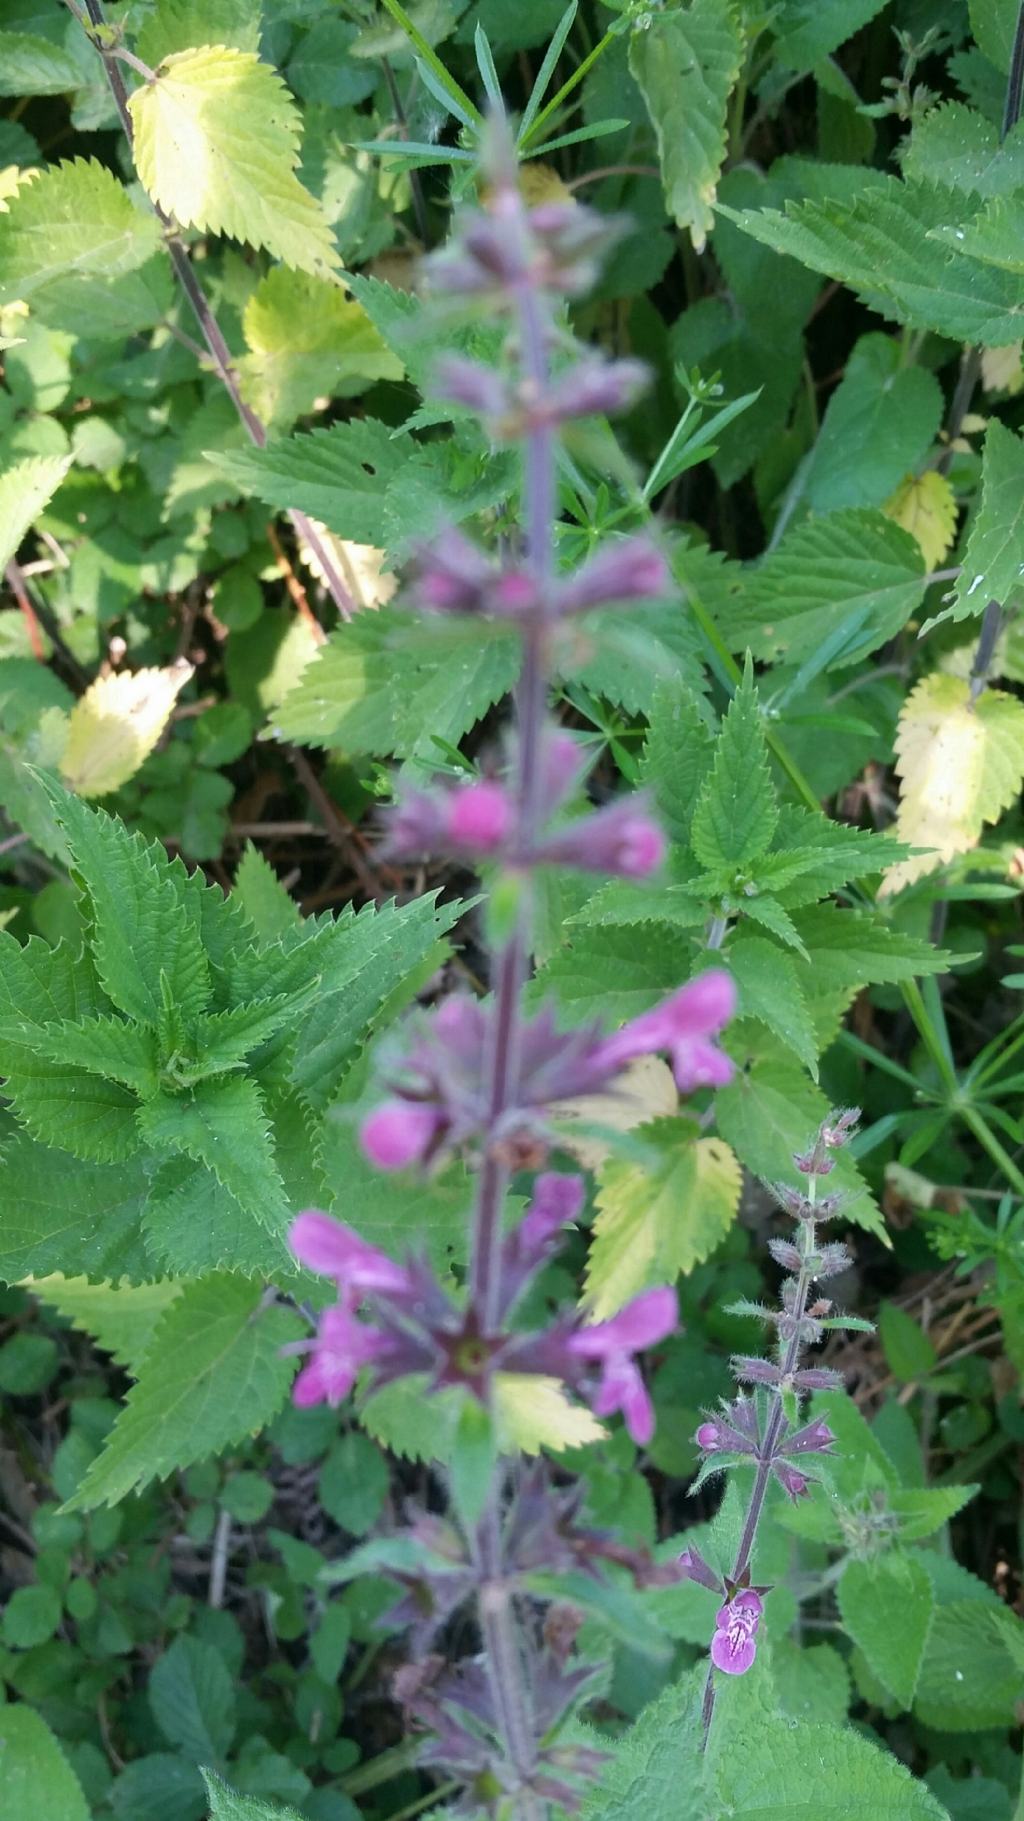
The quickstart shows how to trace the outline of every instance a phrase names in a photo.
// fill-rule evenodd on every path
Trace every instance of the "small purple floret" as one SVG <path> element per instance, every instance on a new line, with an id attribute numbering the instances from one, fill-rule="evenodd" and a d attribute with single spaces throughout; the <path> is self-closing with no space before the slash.
<path id="1" fill-rule="evenodd" d="M 763 1604 L 758 1594 L 748 1588 L 739 1592 L 717 1611 L 715 1623 L 716 1628 L 711 1645 L 711 1658 L 716 1667 L 728 1674 L 737 1675 L 746 1673 L 754 1662 L 756 1651 L 756 1635 L 763 1611 Z"/>

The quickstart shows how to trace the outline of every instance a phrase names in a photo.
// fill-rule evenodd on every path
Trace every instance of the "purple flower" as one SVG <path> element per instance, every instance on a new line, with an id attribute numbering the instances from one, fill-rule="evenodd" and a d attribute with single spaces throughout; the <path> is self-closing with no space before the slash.
<path id="1" fill-rule="evenodd" d="M 443 1118 L 436 1108 L 413 1101 L 394 1099 L 382 1103 L 364 1120 L 360 1130 L 360 1142 L 367 1159 L 377 1168 L 384 1171 L 397 1171 L 426 1160 L 443 1128 Z"/>
<path id="2" fill-rule="evenodd" d="M 388 816 L 388 832 L 384 850 L 389 857 L 404 858 L 437 851 L 472 860 L 495 852 L 509 839 L 514 823 L 514 809 L 505 788 L 495 780 L 484 779 L 436 792 L 408 790 Z"/>
<path id="3" fill-rule="evenodd" d="M 784 1461 L 778 1460 L 772 1463 L 772 1472 L 787 1495 L 794 1503 L 808 1494 L 810 1480 L 807 1476 Z"/>
<path id="4" fill-rule="evenodd" d="M 544 398 L 528 413 L 528 421 L 555 424 L 571 419 L 594 414 L 613 415 L 629 407 L 650 382 L 650 371 L 642 362 L 631 359 L 609 361 L 588 357 L 575 363 L 560 373 Z"/>
<path id="5" fill-rule="evenodd" d="M 643 811 L 634 796 L 611 804 L 545 837 L 535 851 L 536 859 L 572 868 L 634 879 L 645 878 L 662 864 L 665 852 L 665 840 L 660 828 Z"/>
<path id="6" fill-rule="evenodd" d="M 722 1448 L 723 1444 L 720 1437 L 718 1425 L 713 1422 L 705 1422 L 699 1426 L 694 1439 L 698 1447 L 705 1453 L 716 1452 Z"/>
<path id="7" fill-rule="evenodd" d="M 484 553 L 454 528 L 448 527 L 429 544 L 421 546 L 417 554 L 416 591 L 420 605 L 429 610 L 471 613 L 483 611 L 493 585 L 496 572 Z"/>
<path id="8" fill-rule="evenodd" d="M 439 360 L 433 370 L 431 390 L 439 397 L 467 407 L 483 418 L 500 418 L 508 414 L 511 402 L 508 388 L 502 376 L 489 366 L 460 356 L 450 355 Z"/>
<path id="9" fill-rule="evenodd" d="M 665 594 L 670 583 L 670 572 L 665 559 L 657 548 L 647 537 L 640 535 L 606 545 L 559 587 L 558 607 L 561 614 L 572 614 L 618 602 L 656 598 Z"/>
<path id="10" fill-rule="evenodd" d="M 711 1645 L 711 1658 L 716 1667 L 728 1674 L 737 1675 L 746 1673 L 752 1665 L 756 1654 L 756 1635 L 763 1611 L 763 1604 L 758 1594 L 751 1589 L 744 1589 L 736 1593 L 733 1598 L 717 1611 L 715 1623 L 716 1628 Z"/>
<path id="11" fill-rule="evenodd" d="M 289 1234 L 289 1245 L 296 1258 L 311 1271 L 334 1278 L 338 1284 L 352 1290 L 404 1298 L 415 1292 L 409 1272 L 342 1222 L 319 1210 L 306 1210 L 293 1221 Z"/>
<path id="12" fill-rule="evenodd" d="M 823 1452 L 832 1452 L 835 1444 L 835 1437 L 825 1421 L 818 1418 L 786 1438 L 783 1445 L 787 1453 Z"/>
<path id="13" fill-rule="evenodd" d="M 714 1572 L 694 1545 L 680 1553 L 678 1565 L 684 1577 L 706 1587 L 710 1590 L 720 1594 L 723 1590 L 721 1577 Z"/>
<path id="14" fill-rule="evenodd" d="M 543 1252 L 554 1237 L 578 1218 L 585 1198 L 585 1185 L 581 1175 L 546 1172 L 536 1177 L 531 1201 L 515 1234 L 518 1250 L 532 1255 Z"/>
<path id="15" fill-rule="evenodd" d="M 513 808 L 505 788 L 495 781 L 483 780 L 479 782 L 457 787 L 450 794 L 448 802 L 447 832 L 454 845 L 483 854 L 495 852 L 508 839 L 513 823 Z"/>
<path id="16" fill-rule="evenodd" d="M 567 1341 L 568 1352 L 579 1360 L 600 1364 L 601 1376 L 591 1404 L 597 1416 L 607 1416 L 621 1411 L 632 1439 L 642 1447 L 650 1441 L 654 1428 L 653 1407 L 633 1355 L 659 1342 L 674 1330 L 679 1316 L 675 1291 L 659 1287 L 641 1294 L 610 1320 L 578 1329 Z"/>
<path id="17" fill-rule="evenodd" d="M 664 1051 L 670 1056 L 677 1085 L 682 1093 L 689 1093 L 702 1086 L 725 1086 L 733 1075 L 733 1062 L 709 1040 L 734 1015 L 737 994 L 731 977 L 722 969 L 711 969 L 695 978 L 659 1006 L 635 1019 L 603 1042 L 600 1052 L 601 1060 L 619 1067 L 639 1056 Z"/>
<path id="18" fill-rule="evenodd" d="M 316 1339 L 292 1344 L 288 1351 L 310 1353 L 312 1357 L 296 1377 L 292 1392 L 293 1402 L 301 1409 L 324 1402 L 335 1408 L 349 1395 L 362 1368 L 384 1356 L 390 1349 L 389 1337 L 381 1330 L 358 1321 L 344 1300 L 322 1312 Z"/>

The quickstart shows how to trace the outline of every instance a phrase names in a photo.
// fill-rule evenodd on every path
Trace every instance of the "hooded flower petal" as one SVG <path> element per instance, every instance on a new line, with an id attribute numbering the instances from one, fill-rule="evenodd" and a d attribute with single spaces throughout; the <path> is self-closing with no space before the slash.
<path id="1" fill-rule="evenodd" d="M 320 1210 L 307 1210 L 294 1219 L 289 1234 L 289 1244 L 296 1258 L 310 1270 L 336 1279 L 340 1285 L 373 1293 L 405 1295 L 413 1289 L 408 1272 L 385 1254 L 364 1240 L 349 1227 Z"/>
<path id="2" fill-rule="evenodd" d="M 711 1644 L 711 1658 L 716 1667 L 728 1674 L 743 1674 L 752 1666 L 756 1652 L 756 1634 L 763 1611 L 762 1601 L 754 1590 L 744 1590 L 737 1593 L 732 1600 L 720 1608 L 716 1616 L 716 1628 Z"/>

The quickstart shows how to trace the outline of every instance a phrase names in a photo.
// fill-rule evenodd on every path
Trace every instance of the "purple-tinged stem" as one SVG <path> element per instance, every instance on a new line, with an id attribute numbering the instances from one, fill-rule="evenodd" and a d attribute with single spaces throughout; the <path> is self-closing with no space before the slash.
<path id="1" fill-rule="evenodd" d="M 774 1391 L 774 1400 L 762 1441 L 755 1478 L 732 1573 L 732 1582 L 738 1582 L 749 1566 L 769 1484 L 772 1462 L 785 1420 L 782 1385 Z M 792 1313 L 793 1326 L 782 1363 L 783 1384 L 788 1380 L 798 1365 L 801 1346 L 801 1328 L 813 1275 L 805 1261 L 800 1268 Z M 705 1746 L 714 1712 L 716 1691 L 713 1667 L 709 1667 L 702 1704 L 702 1721 Z M 813 1223 L 808 1222 L 804 1229 L 803 1251 L 806 1259 L 815 1249 Z M 807 1184 L 807 1200 L 813 1206 L 818 1180 L 810 1174 Z"/>
<path id="2" fill-rule="evenodd" d="M 151 200 L 151 205 L 164 230 L 166 242 L 176 277 L 192 308 L 214 368 L 254 445 L 262 449 L 267 443 L 267 430 L 261 419 L 242 398 L 234 362 L 220 326 L 197 279 L 185 245 L 171 217 Z M 305 542 L 318 561 L 329 592 L 343 620 L 351 619 L 356 606 L 323 539 L 305 514 L 292 510 L 287 514 L 299 538 Z M 99 42 L 96 47 L 105 68 L 111 92 L 129 147 L 133 147 L 133 128 L 125 85 L 117 62 L 121 52 L 107 51 Z M 101 0 L 83 0 L 91 24 L 98 29 L 106 24 Z"/>

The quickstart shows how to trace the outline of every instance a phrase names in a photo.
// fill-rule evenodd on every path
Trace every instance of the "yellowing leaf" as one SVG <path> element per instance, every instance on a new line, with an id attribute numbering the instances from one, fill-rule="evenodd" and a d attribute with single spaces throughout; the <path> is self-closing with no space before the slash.
<path id="1" fill-rule="evenodd" d="M 567 1136 L 561 1128 L 578 1124 L 625 1133 L 659 1116 L 674 1113 L 678 1105 L 678 1092 L 671 1069 L 659 1056 L 645 1056 L 631 1063 L 616 1080 L 614 1091 L 577 1097 L 550 1105 L 549 1113 L 559 1126 L 559 1144 L 587 1169 L 596 1170 L 612 1152 L 613 1144 L 598 1132 L 577 1137 L 571 1131 Z"/>
<path id="2" fill-rule="evenodd" d="M 882 508 L 883 512 L 912 535 L 918 543 L 929 569 L 937 568 L 951 547 L 956 535 L 957 507 L 952 487 L 945 476 L 932 469 L 918 476 L 908 475 L 902 482 Z"/>
<path id="3" fill-rule="evenodd" d="M 508 1442 L 527 1454 L 536 1454 L 542 1446 L 558 1452 L 603 1439 L 607 1432 L 589 1410 L 572 1402 L 559 1380 L 547 1376 L 497 1373 L 494 1380 L 495 1401 L 499 1426 Z"/>
<path id="4" fill-rule="evenodd" d="M 330 531 L 319 521 L 311 519 L 311 523 L 330 553 L 340 571 L 356 606 L 362 608 L 375 608 L 387 603 L 395 594 L 398 584 L 396 576 L 385 567 L 385 552 L 375 547 L 345 539 Z M 320 582 L 325 582 L 324 570 L 317 555 L 304 540 L 299 543 L 299 558 Z"/>
<path id="5" fill-rule="evenodd" d="M 983 384 L 986 391 L 993 392 L 1006 391 L 1012 396 L 1024 389 L 1024 366 L 1022 360 L 1024 345 L 1020 340 L 1002 347 L 984 348 L 981 353 L 981 371 Z"/>
<path id="6" fill-rule="evenodd" d="M 574 201 L 573 194 L 554 167 L 540 161 L 529 161 L 522 165 L 520 172 L 520 188 L 525 202 L 530 208 L 553 202 L 562 204 Z"/>
<path id="7" fill-rule="evenodd" d="M 345 295 L 339 284 L 280 266 L 268 273 L 254 289 L 243 314 L 243 330 L 250 353 L 239 362 L 244 397 L 266 420 L 276 426 L 290 426 L 320 400 L 324 405 L 334 396 L 350 396 L 380 379 L 401 379 L 404 369 L 400 360 L 389 351 L 361 305 Z"/>
<path id="8" fill-rule="evenodd" d="M 71 711 L 66 742 L 59 766 L 65 782 L 81 796 L 98 797 L 117 789 L 134 775 L 156 744 L 170 716 L 178 695 L 193 673 L 192 666 L 182 660 L 166 668 L 119 673 L 97 678 Z"/>
<path id="9" fill-rule="evenodd" d="M 299 159 L 300 116 L 279 74 L 254 54 L 219 45 L 170 54 L 159 67 L 156 80 L 137 89 L 129 101 L 134 126 L 136 166 L 142 183 L 154 201 L 181 223 L 263 247 L 290 265 L 317 275 L 326 275 L 341 264 L 323 209 L 294 175 Z"/>
<path id="10" fill-rule="evenodd" d="M 742 1180 L 741 1167 L 731 1147 L 718 1138 L 696 1138 L 694 1121 L 685 1117 L 658 1118 L 635 1134 L 652 1149 L 652 1161 L 648 1165 L 611 1157 L 599 1173 L 598 1211 L 586 1271 L 586 1299 L 596 1319 L 605 1319 L 651 1284 L 670 1283 L 708 1257 L 725 1235 L 738 1209 Z"/>
<path id="11" fill-rule="evenodd" d="M 1024 702 L 1003 692 L 988 688 L 972 704 L 968 679 L 938 672 L 920 681 L 903 706 L 896 736 L 897 769 L 903 783 L 894 833 L 903 841 L 929 851 L 899 863 L 886 872 L 880 894 L 892 894 L 978 843 L 984 823 L 993 823 L 1018 795 L 1024 775 Z"/>

